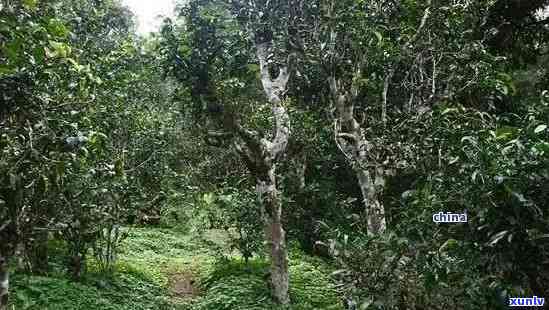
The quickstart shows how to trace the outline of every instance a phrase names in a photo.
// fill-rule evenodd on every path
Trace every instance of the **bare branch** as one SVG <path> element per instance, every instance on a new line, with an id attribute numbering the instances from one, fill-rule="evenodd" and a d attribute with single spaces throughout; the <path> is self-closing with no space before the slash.
<path id="1" fill-rule="evenodd" d="M 288 63 L 280 68 L 277 77 L 273 80 L 269 72 L 268 61 L 269 50 L 271 42 L 256 43 L 257 55 L 260 65 L 261 79 L 264 90 L 270 104 L 272 104 L 272 110 L 275 120 L 275 135 L 273 141 L 262 140 L 261 143 L 273 158 L 277 157 L 281 153 L 286 149 L 290 134 L 290 120 L 287 111 L 282 104 L 282 97 L 286 89 L 290 77 L 290 73 L 288 69 Z M 287 62 L 290 62 L 290 57 Z"/>
<path id="2" fill-rule="evenodd" d="M 5 222 L 1 225 L 3 226 L 0 226 L 0 232 L 1 232 L 7 228 L 11 223 L 11 220 L 9 220 Z"/>
<path id="3" fill-rule="evenodd" d="M 238 134 L 243 140 L 247 146 L 259 154 L 261 151 L 261 146 L 260 142 L 259 135 L 256 131 L 244 128 L 238 123 L 236 123 L 235 126 L 236 131 Z"/>
<path id="4" fill-rule="evenodd" d="M 418 28 L 416 32 L 404 46 L 404 48 L 406 48 L 415 43 L 415 42 L 419 36 L 426 24 L 428 18 L 429 18 L 431 6 L 432 4 L 432 0 L 428 0 L 427 3 L 427 7 L 424 12 L 422 19 Z"/>
<path id="5" fill-rule="evenodd" d="M 353 157 L 346 152 L 343 148 L 339 142 L 338 135 L 339 135 L 338 131 L 339 133 L 338 124 L 337 126 L 338 121 L 336 118 L 334 121 L 334 139 L 336 143 L 337 146 L 341 152 L 346 158 L 350 163 L 352 163 L 354 162 Z"/>
<path id="6" fill-rule="evenodd" d="M 206 135 L 205 140 L 206 144 L 211 146 L 218 147 L 222 146 L 223 140 L 229 139 L 229 138 L 233 137 L 233 134 L 229 132 L 224 132 L 208 131 Z"/>
<path id="7" fill-rule="evenodd" d="M 355 69 L 353 73 L 353 77 L 352 79 L 350 93 L 352 97 L 351 100 L 353 100 L 357 98 L 359 93 L 362 75 L 362 68 L 364 65 L 366 59 L 366 55 L 361 55 L 359 60 L 355 67 Z"/>
<path id="8" fill-rule="evenodd" d="M 351 140 L 358 143 L 359 139 L 356 135 L 348 133 L 338 133 L 337 136 L 339 138 L 346 138 Z"/>
<path id="9" fill-rule="evenodd" d="M 232 136 L 232 134 L 227 132 L 220 132 L 212 131 L 208 131 L 207 135 L 210 137 L 221 138 L 227 138 Z"/>
<path id="10" fill-rule="evenodd" d="M 411 113 L 414 99 L 414 93 L 412 90 L 411 93 L 406 110 L 407 110 L 407 113 Z"/>
<path id="11" fill-rule="evenodd" d="M 383 125 L 385 128 L 387 121 L 387 96 L 390 82 L 392 78 L 394 73 L 394 69 L 389 69 L 389 70 L 386 75 L 384 81 L 384 86 L 382 94 L 382 108 L 381 117 Z"/>
<path id="12" fill-rule="evenodd" d="M 131 169 L 125 170 L 123 171 L 126 173 L 132 172 L 140 168 L 145 165 L 145 164 L 153 159 L 157 152 L 155 150 L 147 159 L 138 165 Z"/>
<path id="13" fill-rule="evenodd" d="M 333 104 L 337 105 L 337 99 L 339 91 L 338 87 L 338 83 L 335 77 L 334 76 L 330 76 L 328 80 L 329 84 L 330 92 L 333 98 Z"/>
<path id="14" fill-rule="evenodd" d="M 433 58 L 432 63 L 433 61 L 432 78 L 432 96 L 434 96 L 436 92 L 436 74 L 437 76 L 436 63 L 437 63 L 436 58 L 435 60 L 433 56 Z"/>

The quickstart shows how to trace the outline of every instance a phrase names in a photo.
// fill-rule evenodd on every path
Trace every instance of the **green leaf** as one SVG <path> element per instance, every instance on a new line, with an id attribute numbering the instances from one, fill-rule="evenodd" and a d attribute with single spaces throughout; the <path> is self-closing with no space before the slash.
<path id="1" fill-rule="evenodd" d="M 507 230 L 504 230 L 492 236 L 490 240 L 489 245 L 492 246 L 496 245 L 508 232 Z"/>
<path id="2" fill-rule="evenodd" d="M 33 10 L 36 9 L 39 3 L 39 0 L 23 0 L 22 3 L 24 8 L 29 10 Z"/>
<path id="3" fill-rule="evenodd" d="M 47 27 L 48 33 L 54 36 L 58 37 L 65 38 L 68 36 L 69 32 L 61 20 L 54 18 L 49 20 Z"/>
<path id="4" fill-rule="evenodd" d="M 499 72 L 497 75 L 500 80 L 503 81 L 507 82 L 512 80 L 512 77 L 508 74 L 504 72 Z"/>
<path id="5" fill-rule="evenodd" d="M 248 66 L 247 64 L 247 68 L 249 72 L 254 73 L 259 72 L 260 70 L 259 65 L 255 64 L 249 64 Z"/>
<path id="6" fill-rule="evenodd" d="M 538 152 L 543 153 L 549 154 L 549 143 L 547 142 L 542 142 L 534 145 L 534 147 Z"/>
<path id="7" fill-rule="evenodd" d="M 441 114 L 442 116 L 449 113 L 453 112 L 457 112 L 459 110 L 455 108 L 445 108 L 447 109 L 443 110 Z"/>
<path id="8" fill-rule="evenodd" d="M 530 240 L 534 240 L 549 239 L 549 234 L 541 234 L 543 235 L 539 235 L 532 238 L 530 238 Z"/>
<path id="9" fill-rule="evenodd" d="M 15 68 L 11 68 L 7 66 L 1 65 L 0 66 L 0 77 L 7 76 L 12 74 L 16 72 L 16 70 Z"/>
<path id="10" fill-rule="evenodd" d="M 46 55 L 44 49 L 41 47 L 37 47 L 33 50 L 32 54 L 36 62 L 40 64 L 43 64 L 46 57 Z"/>
<path id="11" fill-rule="evenodd" d="M 339 275 L 344 273 L 348 271 L 345 269 L 340 269 L 338 270 L 337 270 L 331 273 L 331 276 L 335 277 L 339 276 Z"/>
<path id="12" fill-rule="evenodd" d="M 72 50 L 70 46 L 64 43 L 55 41 L 49 41 L 49 45 L 54 50 L 51 50 L 47 48 L 45 49 L 47 57 L 54 58 L 60 57 L 61 58 L 66 58 L 71 54 Z"/>
<path id="13" fill-rule="evenodd" d="M 472 144 L 473 145 L 477 145 L 477 142 L 475 138 L 471 136 L 465 136 L 463 137 L 462 137 L 461 141 L 462 143 L 466 141 Z"/>
<path id="14" fill-rule="evenodd" d="M 505 127 L 498 128 L 495 133 L 497 141 L 498 140 L 506 140 L 510 139 L 515 138 L 516 135 L 518 131 L 518 128 L 509 126 L 503 126 Z"/>
<path id="15" fill-rule="evenodd" d="M 361 303 L 360 308 L 362 310 L 368 309 L 368 306 L 369 308 L 371 304 L 372 306 L 373 300 L 371 297 L 368 297 L 366 300 Z"/>
<path id="16" fill-rule="evenodd" d="M 458 245 L 458 241 L 454 239 L 449 239 L 439 248 L 439 252 L 442 252 L 447 249 L 450 250 L 455 249 Z"/>
<path id="17" fill-rule="evenodd" d="M 378 45 L 380 45 L 383 41 L 383 37 L 381 33 L 377 31 L 374 31 L 374 35 L 375 35 L 378 41 Z"/>
<path id="18" fill-rule="evenodd" d="M 547 129 L 547 125 L 543 124 L 538 126 L 537 126 L 534 131 L 537 134 L 542 132 L 546 130 Z"/>
<path id="19" fill-rule="evenodd" d="M 21 52 L 23 44 L 23 41 L 20 39 L 15 39 L 6 44 L 3 49 L 6 54 L 8 58 L 11 62 L 17 61 L 17 59 L 19 59 Z"/>

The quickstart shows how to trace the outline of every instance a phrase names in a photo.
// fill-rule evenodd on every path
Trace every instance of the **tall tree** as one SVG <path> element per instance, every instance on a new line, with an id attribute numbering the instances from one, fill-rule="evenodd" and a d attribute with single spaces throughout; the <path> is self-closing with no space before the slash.
<path id="1" fill-rule="evenodd" d="M 468 33 L 456 34 L 459 29 L 463 29 L 467 20 L 454 18 L 470 8 L 444 2 L 402 3 L 386 5 L 384 1 L 329 1 L 321 1 L 320 32 L 316 46 L 318 60 L 323 66 L 328 82 L 335 142 L 346 158 L 356 175 L 361 192 L 366 213 L 367 228 L 369 233 L 375 235 L 385 231 L 388 219 L 383 199 L 387 178 L 394 175 L 398 169 L 411 165 L 415 160 L 411 150 L 415 147 L 404 140 L 398 139 L 390 127 L 407 128 L 419 116 L 430 112 L 436 103 L 453 97 L 481 81 L 478 68 L 467 75 L 467 67 L 451 72 L 447 69 L 457 65 L 459 49 Z M 435 27 L 440 27 L 447 32 L 434 32 Z"/>
<path id="2" fill-rule="evenodd" d="M 274 38 L 281 33 L 281 23 L 286 17 L 288 11 L 286 3 L 276 1 L 270 2 L 255 1 L 248 3 L 233 0 L 232 9 L 240 18 L 241 25 L 249 27 L 254 42 L 255 54 L 259 63 L 259 72 L 261 84 L 263 91 L 271 110 L 271 115 L 274 119 L 274 126 L 271 135 L 261 134 L 257 131 L 244 128 L 240 121 L 241 116 L 233 115 L 229 130 L 234 134 L 233 145 L 246 164 L 256 183 L 256 190 L 261 207 L 266 241 L 269 243 L 271 263 L 270 275 L 272 294 L 275 301 L 281 304 L 289 304 L 289 281 L 288 258 L 286 243 L 286 234 L 282 224 L 282 201 L 278 190 L 277 165 L 286 149 L 290 138 L 290 119 L 286 106 L 285 97 L 291 72 L 291 56 L 275 65 L 271 65 L 276 61 L 274 55 L 282 51 L 274 49 Z M 261 17 L 255 20 L 255 14 Z"/>
<path id="3" fill-rule="evenodd" d="M 286 150 L 290 136 L 290 119 L 287 108 L 286 94 L 291 73 L 290 58 L 281 47 L 286 39 L 284 22 L 287 18 L 288 6 L 284 1 L 213 1 L 192 1 L 185 10 L 187 36 L 183 40 L 188 47 L 182 50 L 179 44 L 172 44 L 178 37 L 171 35 L 177 30 L 171 25 L 165 26 L 163 35 L 168 57 L 176 64 L 173 70 L 174 75 L 190 89 L 193 99 L 191 105 L 197 120 L 208 114 L 206 130 L 208 143 L 218 146 L 231 147 L 237 152 L 247 167 L 253 181 L 262 213 L 265 237 L 268 244 L 271 261 L 270 284 L 274 300 L 281 304 L 289 304 L 289 285 L 288 262 L 285 232 L 282 223 L 283 208 L 278 185 L 277 166 Z M 271 132 L 264 124 L 254 119 L 264 107 L 270 108 L 270 116 L 261 116 L 273 119 Z M 254 78 L 257 72 L 259 79 Z"/>
<path id="4" fill-rule="evenodd" d="M 284 103 L 284 96 L 290 75 L 287 64 L 282 66 L 274 79 L 271 75 L 268 60 L 272 42 L 272 35 L 270 31 L 255 33 L 255 43 L 256 51 L 260 66 L 261 82 L 268 101 L 271 106 L 272 114 L 275 120 L 274 127 L 274 136 L 270 139 L 261 138 L 258 133 L 244 128 L 236 121 L 234 128 L 238 138 L 234 140 L 234 146 L 243 159 L 255 179 L 257 194 L 262 207 L 262 215 L 265 227 L 265 238 L 270 243 L 272 295 L 279 304 L 288 304 L 290 300 L 288 295 L 289 285 L 288 259 L 285 236 L 285 232 L 282 226 L 282 201 L 278 191 L 276 171 L 277 164 L 287 147 L 290 135 L 290 118 Z"/>

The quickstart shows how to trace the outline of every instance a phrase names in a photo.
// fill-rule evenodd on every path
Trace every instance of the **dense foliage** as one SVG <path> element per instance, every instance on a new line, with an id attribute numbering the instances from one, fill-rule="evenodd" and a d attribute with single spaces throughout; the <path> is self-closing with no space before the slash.
<path id="1" fill-rule="evenodd" d="M 166 18 L 158 32 L 138 36 L 133 13 L 117 0 L 0 0 L 0 309 L 152 309 L 504 309 L 512 297 L 549 297 L 549 42 L 548 1 L 490 0 L 481 1 L 241 0 L 180 0 L 173 18 Z M 441 211 L 467 215 L 466 223 L 435 223 L 432 216 Z"/>

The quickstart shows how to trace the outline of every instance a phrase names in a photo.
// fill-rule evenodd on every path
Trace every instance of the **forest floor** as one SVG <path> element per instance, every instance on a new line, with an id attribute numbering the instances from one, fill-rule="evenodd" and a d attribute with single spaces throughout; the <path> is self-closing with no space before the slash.
<path id="1" fill-rule="evenodd" d="M 237 254 L 231 251 L 227 236 L 223 231 L 210 230 L 203 233 L 187 233 L 170 229 L 146 228 L 131 228 L 127 239 L 123 242 L 116 272 L 109 276 L 99 273 L 96 265 L 91 259 L 88 263 L 86 276 L 78 283 L 69 280 L 63 269 L 62 249 L 54 244 L 50 259 L 51 272 L 43 276 L 15 273 L 12 278 L 12 309 L 23 310 L 29 309 L 52 310 L 105 310 L 109 309 L 138 310 L 188 310 L 283 309 L 271 304 L 267 282 L 268 263 L 262 258 L 252 259 L 247 266 Z M 290 253 L 291 293 L 292 305 L 289 309 L 303 310 L 310 309 L 343 309 L 329 279 L 331 268 L 322 260 L 308 256 L 294 248 Z"/>

